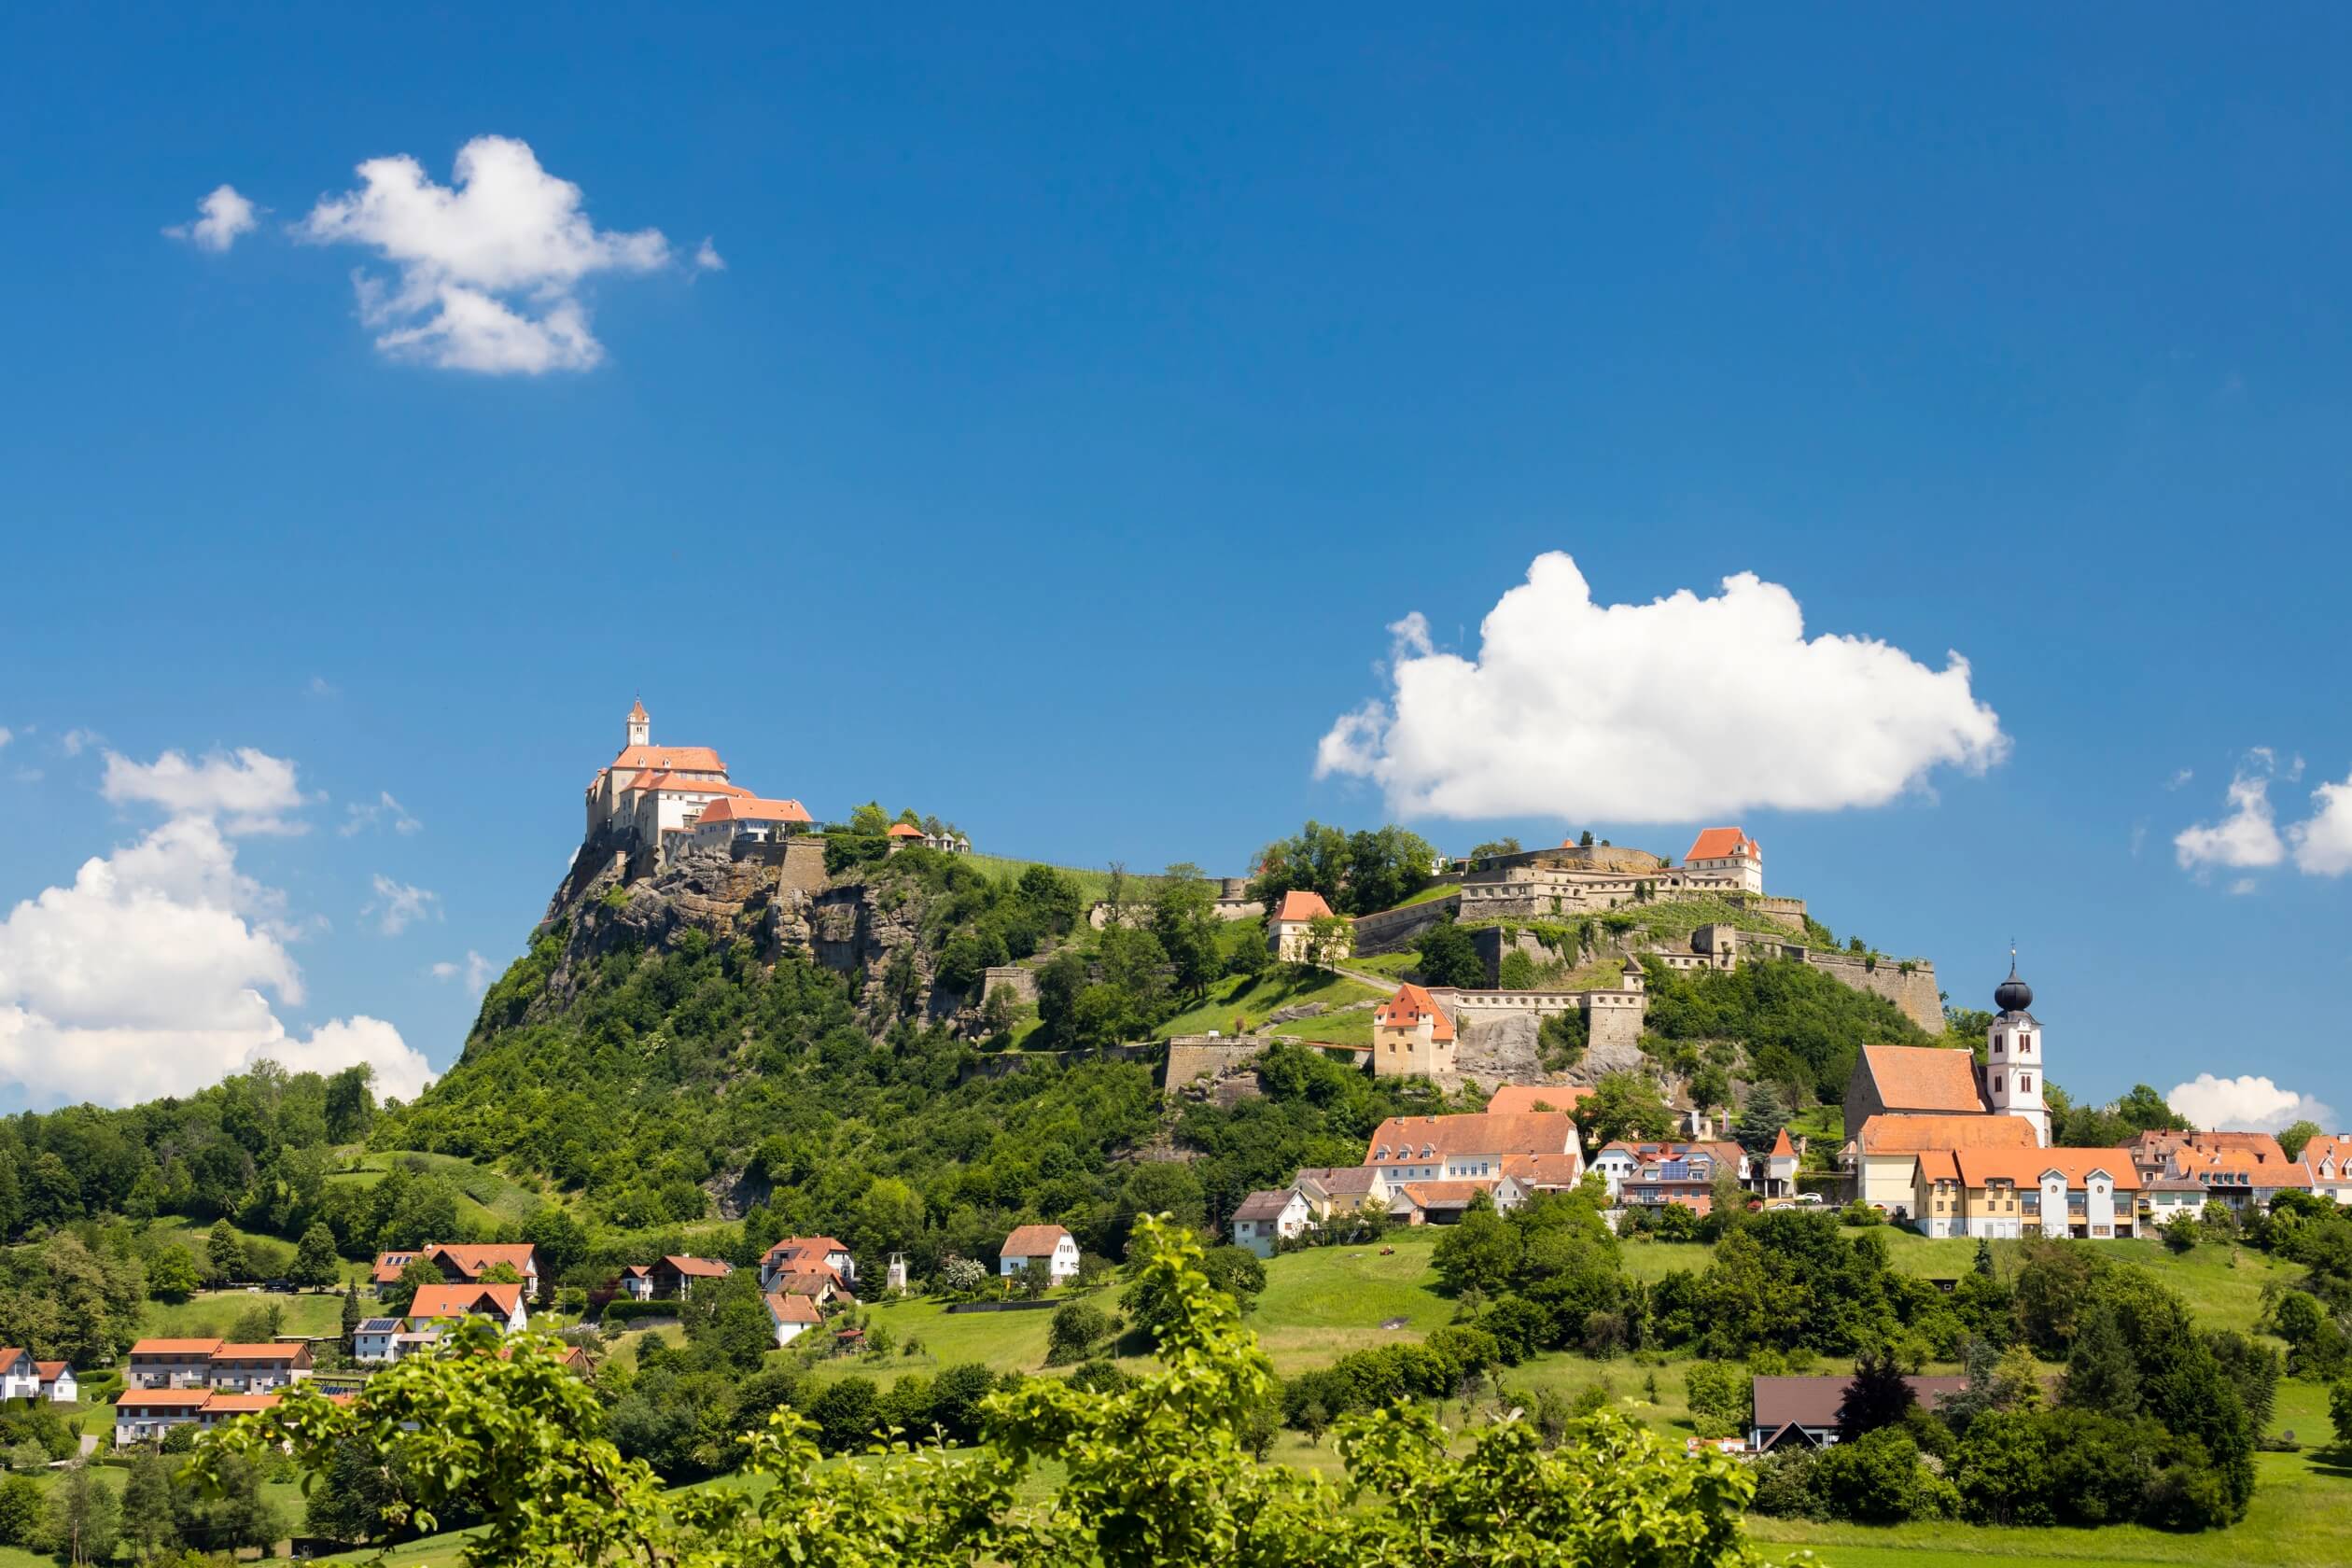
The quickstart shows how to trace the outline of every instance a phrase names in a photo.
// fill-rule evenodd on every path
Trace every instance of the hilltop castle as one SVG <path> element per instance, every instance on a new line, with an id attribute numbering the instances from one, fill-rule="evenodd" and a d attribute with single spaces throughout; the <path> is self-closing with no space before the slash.
<path id="1" fill-rule="evenodd" d="M 812 823 L 811 814 L 796 800 L 763 798 L 731 781 L 726 765 L 715 749 L 698 746 L 666 747 L 651 743 L 650 716 L 640 701 L 635 701 L 625 718 L 625 742 L 612 762 L 597 771 L 585 790 L 585 842 L 662 863 L 684 847 L 708 845 L 725 849 L 737 841 L 767 842 Z"/>

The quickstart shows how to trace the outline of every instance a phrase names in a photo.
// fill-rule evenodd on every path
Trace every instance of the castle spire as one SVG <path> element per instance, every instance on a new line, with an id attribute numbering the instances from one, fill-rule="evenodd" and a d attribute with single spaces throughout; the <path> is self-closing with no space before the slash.
<path id="1" fill-rule="evenodd" d="M 626 717 L 626 745 L 631 746 L 642 746 L 650 744 L 650 717 L 639 697 L 636 697 Z"/>

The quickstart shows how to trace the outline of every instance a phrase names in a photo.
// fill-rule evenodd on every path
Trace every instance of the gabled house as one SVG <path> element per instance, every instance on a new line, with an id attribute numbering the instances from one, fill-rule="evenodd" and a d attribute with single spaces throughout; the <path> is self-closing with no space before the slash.
<path id="1" fill-rule="evenodd" d="M 1379 1168 L 1392 1187 L 1405 1182 L 1497 1180 L 1503 1175 L 1503 1161 L 1516 1155 L 1568 1154 L 1580 1148 L 1573 1118 L 1562 1113 L 1489 1113 L 1391 1117 L 1379 1126 L 1368 1145 L 1365 1165 Z"/>
<path id="2" fill-rule="evenodd" d="M 41 1396 L 41 1380 L 37 1365 L 29 1351 L 21 1348 L 11 1347 L 0 1350 L 0 1400 L 36 1399 Z"/>
<path id="3" fill-rule="evenodd" d="M 1773 1144 L 1763 1157 L 1749 1159 L 1749 1185 L 1766 1199 L 1796 1196 L 1799 1153 L 1784 1127 L 1777 1131 Z"/>
<path id="4" fill-rule="evenodd" d="M 1423 987 L 1407 982 L 1373 1015 L 1371 1067 L 1375 1076 L 1421 1076 L 1434 1079 L 1452 1076 L 1456 1070 L 1458 1042 L 1455 1024 Z"/>
<path id="5" fill-rule="evenodd" d="M 170 1390 L 207 1387 L 211 1357 L 223 1342 L 216 1338 L 144 1338 L 134 1343 L 129 1354 L 125 1374 L 126 1388 L 147 1390 Z"/>
<path id="6" fill-rule="evenodd" d="M 1921 1046 L 1867 1045 L 1860 1050 L 1847 1087 L 1844 1105 L 1845 1136 L 1855 1138 L 1866 1121 L 1876 1115 L 1984 1115 L 1990 1109 L 1971 1051 Z"/>
<path id="7" fill-rule="evenodd" d="M 152 1387 L 127 1387 L 115 1402 L 115 1446 L 119 1447 L 148 1441 L 160 1441 L 173 1427 L 196 1423 L 204 1406 L 214 1395 L 209 1389 Z"/>
<path id="8" fill-rule="evenodd" d="M 40 1378 L 40 1392 L 43 1398 L 54 1403 L 74 1403 L 77 1401 L 77 1379 L 69 1363 L 63 1361 L 45 1361 L 35 1363 Z"/>
<path id="9" fill-rule="evenodd" d="M 1923 1153 L 1966 1149 L 2026 1150 L 2037 1146 L 2032 1125 L 2023 1118 L 1984 1114 L 1876 1114 L 1866 1119 L 1841 1156 L 1855 1197 L 1891 1214 L 1900 1210 L 1906 1219 L 1917 1211 L 1911 1209 L 1917 1157 Z"/>
<path id="10" fill-rule="evenodd" d="M 1233 1243 L 1248 1249 L 1261 1258 L 1271 1258 L 1279 1249 L 1281 1240 L 1302 1235 L 1311 1219 L 1311 1211 L 1304 1196 L 1295 1188 L 1273 1189 L 1251 1193 L 1236 1209 L 1232 1217 Z"/>
<path id="11" fill-rule="evenodd" d="M 371 1269 L 371 1280 L 379 1292 L 399 1281 L 408 1265 L 421 1257 L 434 1264 L 446 1282 L 478 1282 L 494 1266 L 506 1265 L 519 1276 L 527 1297 L 537 1298 L 540 1291 L 535 1249 L 527 1243 L 486 1243 L 483 1244 L 435 1244 L 417 1249 L 387 1251 L 378 1253 Z"/>
<path id="12" fill-rule="evenodd" d="M 847 1245 L 829 1236 L 785 1238 L 769 1248 L 762 1259 L 760 1270 L 763 1291 L 777 1290 L 777 1281 L 785 1276 L 822 1270 L 833 1275 L 839 1295 L 854 1295 L 857 1278 L 855 1260 Z"/>
<path id="13" fill-rule="evenodd" d="M 307 1343 L 222 1343 L 210 1355 L 206 1379 L 213 1389 L 240 1393 L 261 1393 L 285 1387 L 312 1375 L 313 1361 Z"/>
<path id="14" fill-rule="evenodd" d="M 398 1360 L 400 1352 L 397 1342 L 402 1332 L 403 1320 L 397 1317 L 377 1317 L 365 1319 L 356 1326 L 353 1336 L 353 1359 L 366 1363 L 387 1364 Z"/>
<path id="15" fill-rule="evenodd" d="M 1437 1180 L 1402 1183 L 1392 1189 L 1391 1216 L 1409 1225 L 1457 1224 L 1482 1193 L 1501 1210 L 1511 1207 L 1518 1195 L 1505 1177 L 1481 1180 Z"/>
<path id="16" fill-rule="evenodd" d="M 651 1299 L 686 1299 L 698 1281 L 721 1280 L 733 1272 L 732 1266 L 721 1260 L 702 1258 L 688 1254 L 665 1255 L 649 1267 Z"/>
<path id="17" fill-rule="evenodd" d="M 776 1346 L 782 1348 L 805 1332 L 821 1324 L 822 1319 L 816 1302 L 806 1295 L 770 1292 L 763 1296 L 772 1321 Z"/>
<path id="18" fill-rule="evenodd" d="M 528 1324 L 522 1286 L 511 1283 L 427 1285 L 419 1288 L 407 1314 L 412 1324 L 433 1323 L 472 1316 L 488 1317 L 510 1332 L 522 1332 Z"/>
<path id="19" fill-rule="evenodd" d="M 1489 1098 L 1486 1107 L 1488 1114 L 1518 1114 L 1533 1113 L 1561 1113 L 1572 1114 L 1577 1103 L 1594 1092 L 1589 1086 L 1545 1085 L 1506 1085 L 1498 1086 Z"/>
<path id="20" fill-rule="evenodd" d="M 1386 1213 L 1390 1199 L 1388 1183 L 1379 1169 L 1371 1165 L 1349 1168 L 1302 1168 L 1295 1177 L 1294 1188 L 1307 1202 L 1311 1217 L 1319 1223 L 1360 1213 Z"/>
<path id="21" fill-rule="evenodd" d="M 2056 1238 L 2115 1239 L 2136 1235 L 2136 1197 L 2142 1183 L 2127 1151 L 2122 1149 L 2037 1148 L 2021 1149 L 1963 1149 L 1918 1154 L 1912 1226 L 1927 1236 L 2014 1239 L 2028 1235 Z"/>
<path id="22" fill-rule="evenodd" d="M 1311 927 L 1314 920 L 1337 917 L 1321 894 L 1297 889 L 1286 891 L 1267 923 L 1267 943 L 1270 953 L 1280 961 L 1301 962 L 1309 956 Z M 1342 942 L 1337 957 L 1345 958 L 1351 954 L 1351 942 Z"/>
<path id="23" fill-rule="evenodd" d="M 2322 1135 L 2312 1138 L 2302 1150 L 2303 1161 L 2312 1174 L 2315 1193 L 2343 1205 L 2352 1205 L 2352 1135 Z"/>
<path id="24" fill-rule="evenodd" d="M 1000 1277 L 1011 1277 L 1024 1272 L 1030 1260 L 1046 1262 L 1052 1281 L 1057 1284 L 1078 1273 L 1082 1257 L 1076 1240 L 1064 1227 L 1057 1225 L 1030 1225 L 1018 1227 L 1010 1234 L 1000 1251 Z"/>
<path id="25" fill-rule="evenodd" d="M 1764 891 L 1760 846 L 1739 826 L 1706 828 L 1696 836 L 1685 857 L 1683 870 L 1687 877 L 1729 881 L 1745 892 L 1759 895 Z"/>
<path id="26" fill-rule="evenodd" d="M 1747 1158 L 1735 1142 L 1630 1142 L 1620 1140 L 1605 1146 L 1594 1168 L 1613 1178 L 1612 1190 L 1618 1202 L 1630 1208 L 1678 1203 L 1703 1216 L 1712 1211 L 1714 1183 L 1724 1174 L 1744 1182 Z"/>
<path id="27" fill-rule="evenodd" d="M 1853 1379 L 1849 1373 L 1820 1376 L 1756 1377 L 1752 1385 L 1753 1418 L 1749 1436 L 1749 1448 L 1759 1454 L 1790 1446 L 1818 1448 L 1836 1443 L 1846 1435 L 1840 1417 Z M 1967 1391 L 1966 1376 L 1905 1377 L 1904 1380 L 1921 1407 L 1931 1411 L 1946 1400 Z"/>
<path id="28" fill-rule="evenodd" d="M 651 1266 L 632 1264 L 623 1267 L 620 1280 L 621 1288 L 630 1299 L 641 1301 L 652 1299 L 653 1290 Z"/>

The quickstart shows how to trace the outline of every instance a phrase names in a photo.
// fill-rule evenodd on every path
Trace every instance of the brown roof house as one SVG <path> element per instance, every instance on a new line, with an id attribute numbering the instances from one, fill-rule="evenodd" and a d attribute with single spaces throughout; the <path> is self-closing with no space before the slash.
<path id="1" fill-rule="evenodd" d="M 732 1266 L 723 1261 L 681 1254 L 670 1254 L 662 1258 L 649 1267 L 651 1297 L 659 1299 L 686 1299 L 698 1281 L 723 1278 L 732 1272 Z"/>
<path id="2" fill-rule="evenodd" d="M 1079 1270 L 1081 1259 L 1079 1246 L 1069 1231 L 1057 1225 L 1028 1225 L 1018 1227 L 1008 1236 L 1000 1252 L 1000 1275 L 1008 1278 L 1022 1273 L 1032 1259 L 1047 1263 L 1052 1281 L 1057 1284 L 1074 1276 Z"/>
<path id="3" fill-rule="evenodd" d="M 1326 1223 L 1335 1214 L 1386 1213 L 1390 1197 L 1386 1178 L 1377 1166 L 1332 1168 L 1302 1168 L 1295 1177 L 1294 1187 L 1307 1202 L 1313 1219 Z"/>
<path id="4" fill-rule="evenodd" d="M 1305 1232 L 1312 1218 L 1312 1211 L 1304 1194 L 1295 1187 L 1252 1192 L 1237 1208 L 1232 1216 L 1233 1243 L 1247 1249 L 1262 1258 L 1272 1258 L 1283 1239 L 1295 1238 Z"/>
<path id="5" fill-rule="evenodd" d="M 1756 1377 L 1753 1380 L 1753 1420 L 1750 1434 L 1750 1449 L 1760 1453 L 1786 1446 L 1823 1447 L 1837 1442 L 1847 1434 L 1841 1417 L 1852 1376 L 1851 1375 Z M 1967 1380 L 1965 1376 L 1905 1377 L 1917 1403 L 1932 1411 L 1942 1402 L 1966 1391 Z"/>

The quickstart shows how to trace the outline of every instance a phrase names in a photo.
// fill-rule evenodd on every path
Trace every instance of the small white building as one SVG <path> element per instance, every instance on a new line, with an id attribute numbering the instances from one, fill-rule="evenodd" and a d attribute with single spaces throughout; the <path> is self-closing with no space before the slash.
<path id="1" fill-rule="evenodd" d="M 41 1379 L 35 1363 L 28 1351 L 19 1348 L 0 1349 L 0 1400 L 36 1399 L 41 1395 Z"/>
<path id="2" fill-rule="evenodd" d="M 1763 892 L 1760 846 L 1739 827 L 1717 827 L 1701 831 L 1686 855 L 1682 870 L 1687 877 L 1726 880 L 1734 884 L 1742 890 L 1759 895 Z"/>
<path id="3" fill-rule="evenodd" d="M 394 1316 L 364 1319 L 353 1331 L 353 1358 L 360 1363 L 389 1364 L 398 1359 L 397 1339 L 401 1333 L 402 1320 Z"/>
<path id="4" fill-rule="evenodd" d="M 805 1332 L 821 1324 L 822 1320 L 816 1302 L 806 1295 L 768 1293 L 763 1297 L 771 1318 L 777 1347 L 782 1348 Z"/>
<path id="5" fill-rule="evenodd" d="M 1250 1250 L 1261 1258 L 1271 1258 L 1283 1239 L 1295 1238 L 1305 1231 L 1310 1220 L 1310 1208 L 1305 1197 L 1295 1188 L 1267 1190 L 1251 1193 L 1237 1208 L 1232 1218 L 1233 1243 Z"/>
<path id="6" fill-rule="evenodd" d="M 1065 1228 L 1055 1225 L 1031 1225 L 1018 1227 L 1008 1237 L 1000 1253 L 1000 1275 L 1008 1278 L 1023 1273 L 1031 1260 L 1046 1262 L 1054 1283 L 1059 1283 L 1074 1276 L 1080 1268 L 1081 1253 L 1076 1240 Z"/>
<path id="7" fill-rule="evenodd" d="M 651 1265 L 629 1265 L 624 1267 L 620 1281 L 623 1291 L 631 1300 L 645 1301 L 652 1299 L 653 1286 Z"/>
<path id="8" fill-rule="evenodd" d="M 767 799 L 747 795 L 721 798 L 708 804 L 693 820 L 691 838 L 695 848 L 724 848 L 737 842 L 766 843 L 813 823 L 810 813 L 797 800 Z"/>
<path id="9" fill-rule="evenodd" d="M 70 1364 L 63 1361 L 49 1361 L 35 1363 L 41 1380 L 41 1396 L 53 1403 L 76 1403 L 78 1397 L 77 1379 Z"/>
<path id="10" fill-rule="evenodd" d="M 1274 958 L 1284 962 L 1304 962 L 1309 954 L 1312 924 L 1317 920 L 1337 917 L 1322 895 L 1309 890 L 1294 889 L 1286 892 L 1267 924 L 1267 947 Z M 1351 940 L 1340 942 L 1338 952 L 1326 956 L 1342 959 L 1351 955 L 1352 945 Z"/>

